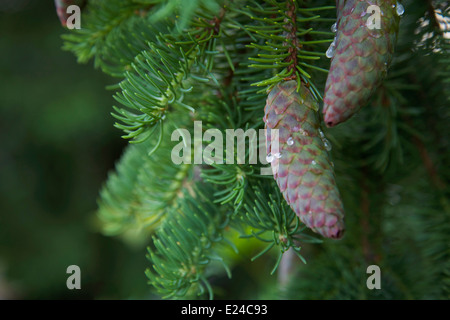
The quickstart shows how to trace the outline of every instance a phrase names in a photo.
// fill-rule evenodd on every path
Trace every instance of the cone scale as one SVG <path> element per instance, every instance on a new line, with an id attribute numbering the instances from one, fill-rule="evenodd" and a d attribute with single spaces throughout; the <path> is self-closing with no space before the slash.
<path id="1" fill-rule="evenodd" d="M 324 237 L 336 239 L 342 237 L 344 229 L 344 210 L 338 189 L 336 185 L 333 166 L 325 146 L 324 139 L 320 130 L 320 124 L 317 111 L 319 105 L 308 89 L 302 85 L 297 93 L 297 82 L 292 80 L 277 84 L 269 93 L 266 104 L 264 117 L 268 158 L 271 164 L 274 177 L 285 199 L 304 224 Z M 277 150 L 272 150 L 272 139 L 273 129 L 278 129 L 279 138 Z"/>
<path id="2" fill-rule="evenodd" d="M 333 55 L 325 89 L 323 114 L 326 125 L 331 127 L 347 120 L 364 106 L 385 75 L 391 62 L 398 31 L 400 16 L 403 12 L 397 9 L 404 8 L 395 0 L 337 0 L 337 34 L 334 42 L 326 54 Z"/>

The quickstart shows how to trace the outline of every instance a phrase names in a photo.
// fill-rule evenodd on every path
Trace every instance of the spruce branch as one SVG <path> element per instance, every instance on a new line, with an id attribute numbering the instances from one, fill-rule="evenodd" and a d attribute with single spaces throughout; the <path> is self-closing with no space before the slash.
<path id="1" fill-rule="evenodd" d="M 109 37 L 111 33 L 119 28 L 132 17 L 136 15 L 136 11 L 143 7 L 130 1 L 116 0 L 106 1 L 92 0 L 87 3 L 86 13 L 83 14 L 83 28 L 79 30 L 75 29 L 69 33 L 62 36 L 65 41 L 63 48 L 65 50 L 72 51 L 77 57 L 79 63 L 85 63 L 94 57 L 94 66 L 99 67 L 103 58 L 103 51 L 110 41 Z"/>
<path id="2" fill-rule="evenodd" d="M 116 93 L 115 99 L 127 108 L 115 108 L 115 117 L 123 123 L 116 123 L 116 127 L 123 130 L 126 134 L 122 138 L 131 139 L 135 143 L 141 142 L 150 137 L 156 127 L 160 128 L 160 137 L 161 139 L 163 121 L 170 107 L 180 108 L 186 112 L 195 112 L 194 108 L 183 101 L 187 94 L 200 93 L 194 89 L 194 83 L 206 83 L 212 81 L 217 82 L 215 76 L 211 73 L 215 54 L 216 38 L 220 36 L 220 24 L 225 11 L 221 11 L 219 18 L 211 18 L 212 24 L 206 19 L 200 19 L 193 24 L 193 28 L 184 35 L 159 34 L 155 43 L 148 42 L 148 48 L 138 55 L 132 65 L 133 72 L 125 72 L 126 79 L 120 83 L 121 92 Z"/>
<path id="3" fill-rule="evenodd" d="M 152 156 L 148 156 L 149 150 L 153 149 L 155 143 L 149 140 L 141 144 L 129 145 L 120 161 L 116 167 L 116 172 L 109 175 L 107 182 L 100 192 L 98 216 L 102 224 L 102 231 L 108 235 L 120 235 L 128 240 L 141 243 L 146 240 L 170 213 L 174 209 L 179 206 L 178 199 L 186 192 L 192 192 L 191 182 L 193 173 L 193 166 L 188 164 L 177 165 L 166 161 L 167 154 L 170 154 L 173 143 L 169 143 L 165 138 L 161 146 Z"/>
<path id="4" fill-rule="evenodd" d="M 195 190 L 195 197 L 185 193 L 182 204 L 161 226 L 153 238 L 153 246 L 148 248 L 148 258 L 153 266 L 145 271 L 150 283 L 166 298 L 176 298 L 202 296 L 206 292 L 211 300 L 213 296 L 212 288 L 205 276 L 205 270 L 211 262 L 217 261 L 223 266 L 230 277 L 231 275 L 226 264 L 215 251 L 217 244 L 224 241 L 223 229 L 227 226 L 228 222 L 227 216 L 208 202 L 207 190 L 199 191 L 198 186 Z"/>
<path id="5" fill-rule="evenodd" d="M 448 180 L 446 126 L 450 68 L 448 30 L 444 30 L 438 20 L 449 14 L 444 1 L 403 1 L 406 11 L 401 21 L 400 35 L 392 67 L 370 104 L 344 126 L 322 132 L 317 112 L 329 62 L 325 57 L 326 48 L 332 41 L 335 34 L 328 29 L 335 20 L 335 7 L 327 0 L 242 0 L 226 1 L 192 0 L 91 0 L 83 17 L 83 29 L 64 36 L 66 49 L 75 53 L 81 63 L 93 59 L 97 68 L 124 81 L 111 87 L 119 91 L 114 95 L 120 106 L 113 109 L 117 127 L 124 131 L 124 138 L 138 144 L 130 144 L 100 193 L 98 216 L 104 233 L 148 243 L 149 268 L 146 273 L 150 284 L 165 298 L 213 297 L 214 277 L 226 275 L 231 278 L 230 260 L 222 246 L 256 249 L 254 242 L 227 238 L 229 230 L 238 231 L 243 238 L 257 239 L 262 250 L 254 259 L 267 253 L 275 255 L 273 272 L 282 272 L 285 263 L 289 266 L 291 252 L 309 263 L 307 267 L 301 264 L 290 274 L 286 292 L 288 299 L 337 299 L 448 298 L 450 293 Z M 324 153 L 332 152 L 333 162 L 327 160 L 340 188 L 347 212 L 347 236 L 338 243 L 323 242 L 311 236 L 285 201 L 272 177 L 259 175 L 260 164 L 249 163 L 250 149 L 245 142 L 245 157 L 233 151 L 223 153 L 223 163 L 187 164 L 175 165 L 171 160 L 171 131 L 181 128 L 191 131 L 193 121 L 202 121 L 204 129 L 218 129 L 222 135 L 228 129 L 258 130 L 264 127 L 262 117 L 268 91 L 290 80 L 296 80 L 286 98 L 305 90 L 308 94 L 308 103 L 299 102 L 300 114 L 306 110 L 313 124 L 316 143 Z M 368 291 L 365 285 L 367 264 L 377 263 L 383 271 L 383 291 Z M 276 118 L 284 101 L 271 102 Z M 300 133 L 297 119 L 285 127 Z M 315 189 L 318 199 L 324 198 L 325 192 Z M 242 264 L 245 251 L 233 263 Z M 228 155 L 235 160 L 233 164 L 225 164 Z M 334 144 L 330 151 L 325 134 Z"/>
<path id="6" fill-rule="evenodd" d="M 247 25 L 246 29 L 254 35 L 259 41 L 250 43 L 250 47 L 260 50 L 256 57 L 249 57 L 254 63 L 249 67 L 275 70 L 271 78 L 256 82 L 254 86 L 267 86 L 269 90 L 280 81 L 296 79 L 300 88 L 300 82 L 305 83 L 311 90 L 317 100 L 322 97 L 312 80 L 311 71 L 328 71 L 314 64 L 324 54 L 317 45 L 329 43 L 333 40 L 329 38 L 321 40 L 309 41 L 304 38 L 310 34 L 329 37 L 334 33 L 322 31 L 317 32 L 311 27 L 306 29 L 303 24 L 311 22 L 319 22 L 322 17 L 314 12 L 333 8 L 329 6 L 301 8 L 296 0 L 289 0 L 282 2 L 278 2 L 271 0 L 265 0 L 263 6 L 253 1 L 251 6 L 247 7 L 248 14 L 256 23 L 252 25 Z"/>
<path id="7" fill-rule="evenodd" d="M 275 247 L 279 250 L 278 258 L 272 270 L 271 275 L 277 270 L 283 254 L 291 248 L 298 257 L 305 263 L 307 263 L 300 253 L 301 248 L 299 243 L 320 243 L 320 240 L 305 233 L 304 231 L 306 227 L 302 226 L 298 217 L 282 199 L 280 192 L 276 189 L 275 195 L 266 192 L 263 186 L 257 183 L 253 187 L 248 189 L 246 196 L 247 200 L 244 205 L 245 214 L 240 216 L 244 224 L 251 227 L 251 234 L 244 235 L 240 236 L 246 238 L 253 237 L 267 243 L 265 249 L 251 259 L 256 259 Z"/>

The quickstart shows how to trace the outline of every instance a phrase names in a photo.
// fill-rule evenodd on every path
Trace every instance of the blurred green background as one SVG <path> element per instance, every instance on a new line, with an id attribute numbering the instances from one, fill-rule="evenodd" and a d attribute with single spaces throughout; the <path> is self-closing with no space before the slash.
<path id="1" fill-rule="evenodd" d="M 120 138 L 120 131 L 113 128 L 114 119 L 110 115 L 111 107 L 114 103 L 111 92 L 104 87 L 117 81 L 105 76 L 90 65 L 79 65 L 72 54 L 61 50 L 62 42 L 60 35 L 65 32 L 58 20 L 52 0 L 0 0 L 0 137 L 1 141 L 0 158 L 0 299 L 41 299 L 146 298 L 149 292 L 144 273 L 147 263 L 142 250 L 133 250 L 116 239 L 99 235 L 93 226 L 93 221 L 99 189 L 119 157 L 126 142 Z M 66 268 L 73 263 L 81 268 L 81 290 L 68 290 L 66 286 Z"/>

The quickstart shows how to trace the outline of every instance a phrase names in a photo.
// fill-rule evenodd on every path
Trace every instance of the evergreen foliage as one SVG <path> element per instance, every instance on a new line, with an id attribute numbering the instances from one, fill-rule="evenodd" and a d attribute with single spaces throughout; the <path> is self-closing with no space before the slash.
<path id="1" fill-rule="evenodd" d="M 110 88 L 116 90 L 114 97 L 120 105 L 114 107 L 115 125 L 130 143 L 100 193 L 98 216 L 105 234 L 122 236 L 125 240 L 148 245 L 149 267 L 146 274 L 153 289 L 166 298 L 212 298 L 217 277 L 226 274 L 231 279 L 235 265 L 252 262 L 232 258 L 225 248 L 230 246 L 238 253 L 245 249 L 244 242 L 235 237 L 236 230 L 242 237 L 262 240 L 256 257 L 274 255 L 273 274 L 282 260 L 283 253 L 292 248 L 301 259 L 292 281 L 278 297 L 293 299 L 331 298 L 335 299 L 450 298 L 450 260 L 449 149 L 448 128 L 450 92 L 449 19 L 445 27 L 443 18 L 450 19 L 450 10 L 448 1 L 401 1 L 405 8 L 391 70 L 366 107 L 350 120 L 332 129 L 323 129 L 334 148 L 331 152 L 338 186 L 343 198 L 346 215 L 347 233 L 342 241 L 322 240 L 303 225 L 286 203 L 272 177 L 260 175 L 261 164 L 249 164 L 251 139 L 247 140 L 245 160 L 239 158 L 235 150 L 224 148 L 223 163 L 194 164 L 196 148 L 192 148 L 189 164 L 174 164 L 171 158 L 173 147 L 180 141 L 172 141 L 172 133 L 185 128 L 194 138 L 194 121 L 202 121 L 202 130 L 217 129 L 223 133 L 228 129 L 263 129 L 264 108 L 268 90 L 282 81 L 293 80 L 308 87 L 318 102 L 322 99 L 329 62 L 324 55 L 334 36 L 330 28 L 336 19 L 335 2 L 330 0 L 201 0 L 191 1 L 169 0 L 89 0 L 83 12 L 82 29 L 70 31 L 65 37 L 64 49 L 73 52 L 82 64 L 93 59 L 95 67 L 120 80 Z M 382 271 L 382 290 L 369 291 L 365 285 L 367 265 L 378 264 Z M 225 158 L 234 159 L 232 164 L 225 163 Z"/>

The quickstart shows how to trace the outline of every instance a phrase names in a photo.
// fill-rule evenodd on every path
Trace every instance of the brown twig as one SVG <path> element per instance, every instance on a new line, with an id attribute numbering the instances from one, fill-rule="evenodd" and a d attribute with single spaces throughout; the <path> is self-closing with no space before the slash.
<path id="1" fill-rule="evenodd" d="M 297 77 L 295 71 L 297 67 L 298 63 L 298 50 L 302 47 L 298 40 L 297 33 L 297 25 L 296 21 L 297 17 L 297 9 L 294 0 L 287 0 L 287 8 L 286 15 L 290 21 L 286 26 L 287 29 L 286 38 L 288 40 L 285 44 L 289 46 L 288 51 L 289 54 L 285 61 L 289 62 L 291 64 L 287 67 L 289 71 L 292 71 L 292 75 L 284 80 L 293 80 Z M 289 44 L 289 41 L 291 41 L 292 45 Z"/>

